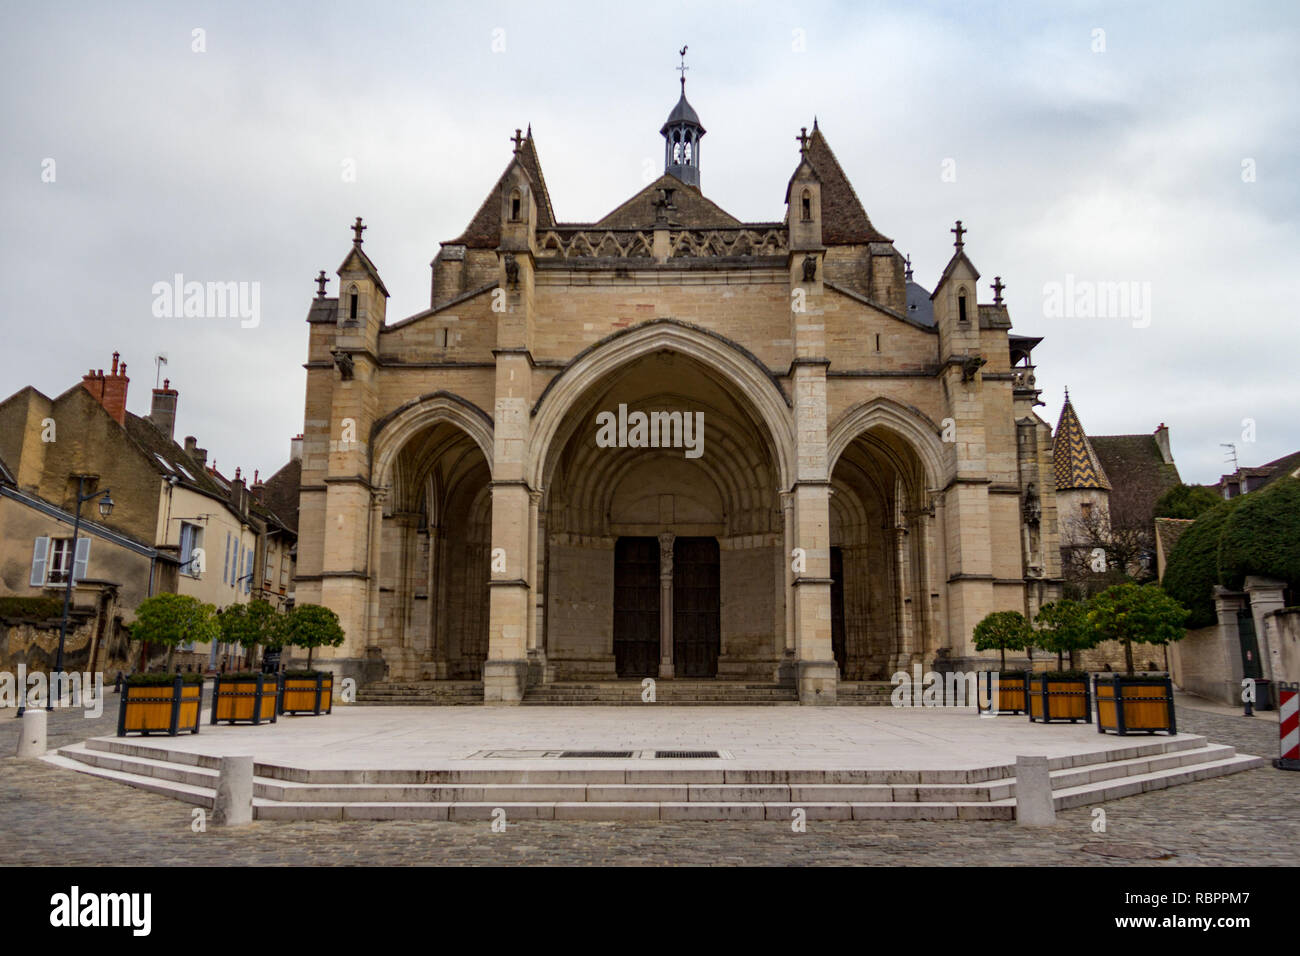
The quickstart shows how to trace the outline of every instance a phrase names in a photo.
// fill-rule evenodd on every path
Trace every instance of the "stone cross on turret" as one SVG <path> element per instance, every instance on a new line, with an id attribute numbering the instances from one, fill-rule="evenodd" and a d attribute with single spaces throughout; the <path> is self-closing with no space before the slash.
<path id="1" fill-rule="evenodd" d="M 359 245 L 363 242 L 362 232 L 369 227 L 362 224 L 362 218 L 358 216 L 355 220 L 355 222 L 352 228 L 354 232 L 354 244 Z"/>
<path id="2" fill-rule="evenodd" d="M 955 246 L 956 249 L 960 250 L 964 247 L 963 235 L 970 230 L 963 229 L 961 220 L 957 220 L 954 229 L 949 230 L 956 235 Z"/>
<path id="3" fill-rule="evenodd" d="M 318 285 L 318 289 L 317 298 L 324 298 L 326 293 L 326 285 L 328 281 L 325 271 L 321 270 L 315 280 Z"/>
<path id="4" fill-rule="evenodd" d="M 1000 305 L 1003 303 L 1002 292 L 1006 287 L 1002 282 L 999 276 L 995 276 L 995 279 L 991 286 L 994 291 L 994 305 Z"/>

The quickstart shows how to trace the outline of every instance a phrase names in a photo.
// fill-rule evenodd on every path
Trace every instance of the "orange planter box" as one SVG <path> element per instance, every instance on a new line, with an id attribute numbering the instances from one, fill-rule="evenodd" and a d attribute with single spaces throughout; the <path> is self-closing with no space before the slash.
<path id="1" fill-rule="evenodd" d="M 1170 678 L 1131 678 L 1119 676 L 1108 678 L 1098 676 L 1096 680 L 1096 697 L 1099 733 L 1111 732 L 1121 735 L 1163 732 L 1170 734 L 1177 734 L 1172 687 Z"/>
<path id="2" fill-rule="evenodd" d="M 124 736 L 128 733 L 165 733 L 173 736 L 183 730 L 193 733 L 199 733 L 202 683 L 183 683 L 179 676 L 172 684 L 144 685 L 124 684 L 119 708 L 118 737 Z"/>
<path id="3" fill-rule="evenodd" d="M 1090 683 L 1087 677 L 1072 678 L 1050 677 L 1036 673 L 1030 676 L 1027 692 L 1030 722 L 1080 721 L 1091 722 L 1091 702 Z"/>
<path id="4" fill-rule="evenodd" d="M 216 724 L 220 721 L 256 723 L 276 722 L 277 708 L 278 684 L 274 675 L 259 675 L 255 678 L 227 678 L 219 676 L 214 681 L 211 723 Z"/>
<path id="5" fill-rule="evenodd" d="M 332 712 L 332 698 L 333 674 L 324 673 L 314 677 L 283 677 L 279 713 L 286 714 L 328 714 Z"/>

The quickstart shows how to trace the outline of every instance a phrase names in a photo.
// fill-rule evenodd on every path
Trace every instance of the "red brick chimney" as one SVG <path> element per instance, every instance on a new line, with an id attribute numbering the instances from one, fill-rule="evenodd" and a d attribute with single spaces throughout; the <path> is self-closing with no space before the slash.
<path id="1" fill-rule="evenodd" d="M 114 351 L 110 374 L 106 376 L 103 370 L 90 369 L 81 384 L 97 399 L 119 425 L 125 425 L 126 403 L 129 379 L 126 375 L 126 363 L 119 364 L 120 353 Z"/>

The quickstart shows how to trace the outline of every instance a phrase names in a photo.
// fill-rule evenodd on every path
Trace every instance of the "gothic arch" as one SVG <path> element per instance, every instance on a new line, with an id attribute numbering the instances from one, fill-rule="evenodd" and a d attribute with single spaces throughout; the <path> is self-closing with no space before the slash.
<path id="1" fill-rule="evenodd" d="M 660 319 L 608 337 L 584 351 L 549 383 L 533 409 L 529 459 L 526 472 L 531 486 L 541 488 L 554 458 L 553 444 L 570 412 L 592 385 L 631 361 L 666 349 L 694 359 L 716 374 L 720 381 L 734 388 L 765 425 L 777 465 L 780 487 L 789 488 L 794 482 L 795 441 L 790 403 L 766 367 L 753 355 L 734 342 L 714 332 L 673 319 Z"/>
<path id="2" fill-rule="evenodd" d="M 463 430 L 482 451 L 490 471 L 493 466 L 494 429 L 491 417 L 475 404 L 451 392 L 437 391 L 413 399 L 376 422 L 371 431 L 371 484 L 382 488 L 391 482 L 391 471 L 395 457 L 410 439 L 425 429 L 440 423 L 449 423 Z"/>
<path id="3" fill-rule="evenodd" d="M 878 397 L 846 410 L 828 430 L 827 455 L 827 473 L 832 475 L 842 454 L 857 437 L 869 429 L 878 426 L 888 429 L 905 438 L 924 465 L 927 482 L 930 488 L 941 488 L 946 484 L 949 473 L 948 456 L 939 437 L 939 427 L 919 410 L 885 397 Z"/>

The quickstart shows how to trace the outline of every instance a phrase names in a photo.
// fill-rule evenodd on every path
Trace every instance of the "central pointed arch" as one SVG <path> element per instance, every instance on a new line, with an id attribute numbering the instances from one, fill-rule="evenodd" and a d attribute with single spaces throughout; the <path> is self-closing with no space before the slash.
<path id="1" fill-rule="evenodd" d="M 570 411 L 594 383 L 634 360 L 664 350 L 681 353 L 701 363 L 747 402 L 769 433 L 781 487 L 787 490 L 794 482 L 795 441 L 791 402 L 765 365 L 739 344 L 707 329 L 672 319 L 660 319 L 607 337 L 581 353 L 550 382 L 533 409 L 528 479 L 533 488 L 542 488 L 556 456 L 556 439 Z"/>

